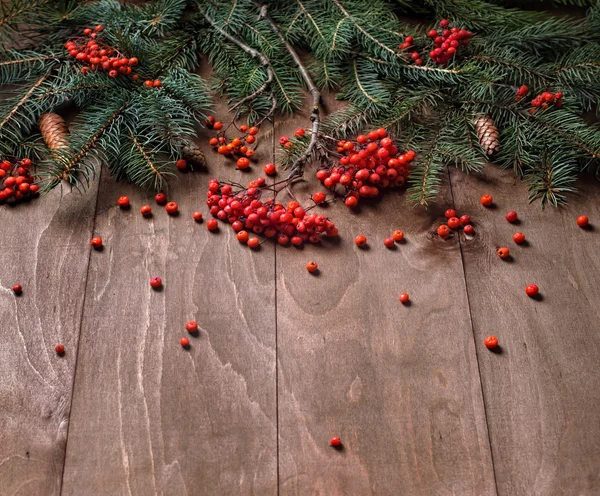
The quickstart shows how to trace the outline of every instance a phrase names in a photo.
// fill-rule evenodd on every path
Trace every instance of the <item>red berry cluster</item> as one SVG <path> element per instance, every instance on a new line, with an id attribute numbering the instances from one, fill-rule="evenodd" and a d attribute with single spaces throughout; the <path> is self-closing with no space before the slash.
<path id="1" fill-rule="evenodd" d="M 517 90 L 516 91 L 516 97 L 515 99 L 517 102 L 524 98 L 527 94 L 529 90 L 528 86 L 524 85 L 523 85 Z"/>
<path id="2" fill-rule="evenodd" d="M 76 38 L 67 42 L 65 46 L 71 56 L 81 63 L 85 64 L 81 71 L 85 74 L 92 70 L 99 69 L 108 72 L 109 77 L 117 78 L 120 74 L 129 76 L 132 72 L 132 68 L 138 64 L 138 59 L 134 57 L 130 58 L 125 57 L 115 49 L 102 43 L 98 38 L 98 34 L 103 30 L 103 25 L 97 25 L 94 29 L 86 28 L 83 32 L 84 36 Z"/>
<path id="3" fill-rule="evenodd" d="M 462 226 L 465 234 L 472 235 L 474 232 L 473 226 L 471 224 L 471 219 L 469 215 L 463 215 L 459 217 L 454 209 L 447 209 L 444 216 L 448 219 L 446 224 L 441 224 L 437 229 L 437 233 L 440 237 L 444 239 L 448 237 L 451 233 L 451 229 L 458 229 Z"/>
<path id="4" fill-rule="evenodd" d="M 528 111 L 533 114 L 539 108 L 547 109 L 550 105 L 554 105 L 557 109 L 562 107 L 562 100 L 563 94 L 562 92 L 552 93 L 547 91 L 542 93 L 533 99 L 532 98 L 531 104 L 533 108 Z"/>
<path id="5" fill-rule="evenodd" d="M 403 43 L 397 47 L 401 50 L 406 50 L 413 49 L 409 53 L 410 57 L 416 65 L 420 66 L 424 63 L 422 58 L 419 52 L 415 49 L 413 45 L 414 39 L 412 36 L 406 36 Z"/>
<path id="6" fill-rule="evenodd" d="M 262 188 L 265 183 L 264 177 L 250 182 L 247 189 L 234 191 L 232 185 L 220 182 L 216 179 L 210 179 L 209 184 L 206 203 L 210 208 L 210 213 L 221 220 L 230 223 L 236 233 L 239 241 L 253 247 L 258 246 L 258 240 L 249 237 L 249 232 L 271 238 L 276 238 L 279 244 L 301 246 L 306 242 L 315 243 L 320 242 L 322 234 L 334 237 L 338 235 L 338 231 L 333 222 L 324 216 L 312 213 L 310 214 L 295 201 L 289 202 L 286 206 L 272 198 L 261 200 Z"/>
<path id="7" fill-rule="evenodd" d="M 392 186 L 402 187 L 408 175 L 410 163 L 415 159 L 416 153 L 411 150 L 402 154 L 391 138 L 387 137 L 386 129 L 381 128 L 366 135 L 359 135 L 355 141 L 338 141 L 337 146 L 337 151 L 342 154 L 338 166 L 333 166 L 327 169 L 320 169 L 315 176 L 329 189 L 335 189 L 339 183 L 345 190 L 345 202 L 348 207 L 354 207 L 358 205 L 360 198 L 373 198 L 379 195 L 381 190 Z"/>
<path id="8" fill-rule="evenodd" d="M 428 37 L 433 38 L 435 47 L 429 55 L 438 65 L 446 65 L 457 53 L 461 46 L 467 46 L 470 40 L 473 36 L 473 32 L 455 27 L 449 29 L 449 21 L 443 18 L 439 24 L 442 29 L 440 30 L 433 29 L 428 32 Z"/>
<path id="9" fill-rule="evenodd" d="M 256 142 L 256 137 L 259 132 L 259 128 L 255 126 L 248 127 L 247 125 L 242 125 L 237 128 L 244 135 L 228 140 L 223 129 L 223 123 L 216 120 L 214 116 L 209 116 L 205 123 L 208 128 L 219 131 L 220 136 L 214 137 L 209 140 L 209 144 L 217 149 L 218 153 L 224 156 L 238 156 L 237 167 L 241 170 L 248 170 L 250 167 L 250 159 L 255 155 L 255 149 L 247 147 Z"/>
<path id="10" fill-rule="evenodd" d="M 9 201 L 20 202 L 38 195 L 39 187 L 34 183 L 34 179 L 29 170 L 32 165 L 32 161 L 27 158 L 12 162 L 8 160 L 3 160 L 0 164 L 0 202 Z"/>

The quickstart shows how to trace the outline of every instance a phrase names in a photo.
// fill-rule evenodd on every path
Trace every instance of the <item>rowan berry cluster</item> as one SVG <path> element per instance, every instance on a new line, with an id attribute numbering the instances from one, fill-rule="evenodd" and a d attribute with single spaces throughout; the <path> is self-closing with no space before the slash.
<path id="1" fill-rule="evenodd" d="M 359 135 L 355 141 L 344 140 L 337 142 L 337 152 L 343 155 L 339 158 L 339 165 L 334 165 L 326 169 L 320 169 L 316 175 L 319 180 L 323 182 L 324 186 L 338 192 L 343 191 L 346 205 L 351 208 L 357 206 L 361 198 L 373 198 L 378 196 L 383 189 L 394 186 L 399 187 L 403 186 L 409 174 L 410 163 L 415 159 L 416 153 L 411 150 L 402 153 L 387 134 L 385 129 L 381 128 L 366 135 Z"/>
<path id="2" fill-rule="evenodd" d="M 103 25 L 97 25 L 94 29 L 86 28 L 83 32 L 83 36 L 68 41 L 65 46 L 71 56 L 81 63 L 85 64 L 80 71 L 85 75 L 91 70 L 102 70 L 107 72 L 110 77 L 115 78 L 121 75 L 131 75 L 134 67 L 139 63 L 138 59 L 134 57 L 130 58 L 126 57 L 114 48 L 106 45 L 97 37 L 103 30 Z M 147 86 L 160 86 L 160 81 L 150 81 L 150 85 L 146 82 Z M 134 75 L 134 79 L 138 79 L 138 75 Z"/>
<path id="3" fill-rule="evenodd" d="M 523 85 L 516 90 L 516 96 L 515 101 L 517 101 L 517 102 L 524 98 L 527 94 L 529 90 L 528 86 L 524 85 Z"/>
<path id="4" fill-rule="evenodd" d="M 563 93 L 559 92 L 553 93 L 547 91 L 542 93 L 533 99 L 532 98 L 531 104 L 533 108 L 528 111 L 531 113 L 535 113 L 536 109 L 539 108 L 547 109 L 552 105 L 557 108 L 562 108 L 562 101 Z"/>
<path id="5" fill-rule="evenodd" d="M 279 138 L 279 142 L 282 147 L 286 149 L 290 149 L 294 144 L 291 140 L 290 142 L 289 136 L 284 135 Z M 302 128 L 297 128 L 294 134 L 298 138 L 299 138 L 303 137 L 306 133 L 306 131 Z"/>
<path id="6" fill-rule="evenodd" d="M 410 58 L 416 65 L 420 66 L 424 64 L 422 57 L 418 51 L 413 45 L 415 39 L 411 36 L 406 36 L 403 43 L 397 47 L 401 50 L 407 50 L 411 49 L 410 53 L 409 51 Z"/>
<path id="7" fill-rule="evenodd" d="M 440 65 L 446 65 L 458 52 L 461 46 L 467 46 L 470 40 L 473 36 L 473 32 L 455 27 L 449 27 L 449 21 L 444 19 L 439 22 L 440 30 L 433 29 L 428 32 L 428 37 L 432 38 L 435 46 L 429 54 L 430 58 Z"/>
<path id="8" fill-rule="evenodd" d="M 209 140 L 209 144 L 217 149 L 218 153 L 224 156 L 238 156 L 237 163 L 237 167 L 241 170 L 248 170 L 250 167 L 250 159 L 255 155 L 255 149 L 247 145 L 253 145 L 259 132 L 259 128 L 255 126 L 248 127 L 247 125 L 235 126 L 243 135 L 229 139 L 224 135 L 227 129 L 223 130 L 223 123 L 216 120 L 214 116 L 209 116 L 205 123 L 208 128 L 218 131 L 218 135 Z"/>
<path id="9" fill-rule="evenodd" d="M 27 158 L 23 159 L 18 159 L 13 162 L 9 160 L 3 160 L 0 164 L 0 203 L 7 201 L 16 202 L 25 201 L 38 195 L 39 189 L 38 185 L 33 184 L 34 178 L 29 171 L 32 165 L 32 161 Z"/>
<path id="10" fill-rule="evenodd" d="M 469 215 L 463 215 L 459 217 L 454 209 L 447 209 L 444 216 L 448 219 L 446 224 L 441 224 L 437 229 L 437 233 L 440 237 L 444 239 L 448 237 L 451 233 L 453 229 L 458 229 L 462 226 L 465 234 L 471 235 L 475 232 L 471 223 L 471 219 Z"/>
<path id="11" fill-rule="evenodd" d="M 304 208 L 296 201 L 289 202 L 287 206 L 279 202 L 273 197 L 261 200 L 262 193 L 267 190 L 272 190 L 272 186 L 265 185 L 265 179 L 261 177 L 249 183 L 245 190 L 240 185 L 221 182 L 214 178 L 209 181 L 207 196 L 207 203 L 213 216 L 223 221 L 228 222 L 237 233 L 237 239 L 242 243 L 247 243 L 249 247 L 256 248 L 259 243 L 258 238 L 250 238 L 251 233 L 275 239 L 281 245 L 290 245 L 301 246 L 306 242 L 319 243 L 323 235 L 334 237 L 338 235 L 338 230 L 332 221 L 322 215 L 307 212 L 314 207 Z M 241 188 L 234 192 L 234 186 Z"/>

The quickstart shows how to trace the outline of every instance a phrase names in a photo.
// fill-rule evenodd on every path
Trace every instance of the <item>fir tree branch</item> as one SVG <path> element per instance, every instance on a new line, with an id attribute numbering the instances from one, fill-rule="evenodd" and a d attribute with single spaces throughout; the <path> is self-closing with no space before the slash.
<path id="1" fill-rule="evenodd" d="M 22 98 L 18 102 L 2 121 L 0 121 L 0 130 L 18 113 L 20 109 L 29 99 L 39 86 L 41 86 L 43 82 L 47 80 L 50 75 L 50 72 L 38 79 Z"/>
<path id="2" fill-rule="evenodd" d="M 151 174 L 157 178 L 158 182 L 162 182 L 162 175 L 159 169 L 154 165 L 153 161 L 144 148 L 138 139 L 131 130 L 129 132 L 129 136 L 139 153 L 143 158 L 151 172 Z"/>
<path id="3" fill-rule="evenodd" d="M 33 62 L 40 62 L 48 60 L 55 60 L 63 57 L 55 56 L 40 56 L 38 57 L 32 57 L 23 59 L 11 60 L 0 62 L 0 68 L 5 67 L 11 66 L 15 66 L 21 64 L 25 64 Z"/>

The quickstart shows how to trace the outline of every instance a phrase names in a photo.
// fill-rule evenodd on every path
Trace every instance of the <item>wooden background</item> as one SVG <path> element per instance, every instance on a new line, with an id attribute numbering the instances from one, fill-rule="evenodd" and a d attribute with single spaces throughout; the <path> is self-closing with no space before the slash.
<path id="1" fill-rule="evenodd" d="M 147 194 L 130 185 L 116 182 L 105 171 L 89 191 L 68 193 L 59 202 L 59 192 L 15 208 L 0 207 L 0 378 L 0 495 L 449 495 L 600 495 L 600 381 L 598 332 L 600 293 L 600 185 L 594 180 L 582 180 L 567 209 L 542 209 L 527 203 L 526 186 L 492 165 L 479 177 L 450 170 L 439 203 L 427 210 L 406 205 L 403 192 L 388 192 L 380 202 L 352 213 L 341 201 L 322 209 L 340 227 L 340 240 L 302 249 L 279 247 L 267 242 L 256 252 L 239 245 L 232 230 L 223 224 L 216 235 L 191 219 L 193 210 L 207 211 L 204 198 L 209 177 L 247 181 L 262 174 L 262 165 L 274 159 L 276 138 L 306 124 L 306 114 L 264 126 L 252 173 L 242 173 L 207 146 L 208 132 L 199 138 L 209 158 L 209 170 L 179 175 L 168 195 L 180 205 L 180 216 L 171 217 Z M 444 241 L 433 234 L 449 206 L 472 216 L 477 234 L 468 240 L 461 232 Z M 178 345 L 189 319 L 197 320 L 201 330 L 188 351 Z M 302 203 L 319 187 L 311 172 L 293 191 Z M 394 229 L 404 229 L 407 241 L 389 251 L 382 242 Z M 492 353 L 482 345 L 487 334 L 498 335 L 502 352 Z M 532 281 L 540 286 L 542 299 L 528 299 L 523 288 Z M 147 281 L 155 274 L 164 278 L 163 291 L 152 291 Z M 477 201 L 483 193 L 493 194 L 496 208 L 486 209 Z M 512 208 L 520 213 L 519 225 L 507 224 L 503 214 Z M 503 262 L 494 252 L 500 246 L 509 246 L 514 258 Z M 352 241 L 361 232 L 369 237 L 368 249 L 358 249 Z M 312 277 L 304 267 L 311 258 L 320 264 L 320 275 Z M 129 195 L 133 209 L 121 211 L 116 202 L 120 195 Z M 516 229 L 525 232 L 528 243 L 519 247 L 511 241 Z M 91 235 L 103 236 L 104 250 L 90 250 Z M 588 214 L 594 227 L 583 231 L 574 220 Z M 343 439 L 344 450 L 333 450 L 327 443 L 336 434 Z M 152 205 L 154 216 L 144 219 L 138 210 L 145 203 Z M 397 302 L 403 290 L 412 295 L 409 307 Z M 63 358 L 53 353 L 58 341 L 67 347 Z M 24 294 L 15 298 L 10 287 L 21 282 Z M 226 115 L 222 101 L 216 115 Z"/>

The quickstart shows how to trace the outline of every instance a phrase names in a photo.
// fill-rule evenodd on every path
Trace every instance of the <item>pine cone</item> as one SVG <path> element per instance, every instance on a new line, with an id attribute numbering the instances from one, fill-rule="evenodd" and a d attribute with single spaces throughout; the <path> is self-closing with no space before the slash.
<path id="1" fill-rule="evenodd" d="M 500 150 L 500 146 L 499 133 L 498 129 L 495 125 L 493 120 L 490 116 L 484 115 L 476 119 L 474 123 L 476 134 L 480 144 L 489 157 Z"/>
<path id="2" fill-rule="evenodd" d="M 68 137 L 69 131 L 66 123 L 62 117 L 54 113 L 45 113 L 40 117 L 39 124 L 40 131 L 48 148 L 51 153 L 68 147 Z"/>
<path id="3" fill-rule="evenodd" d="M 192 143 L 187 143 L 182 146 L 182 157 L 195 166 L 204 167 L 207 165 L 206 158 L 204 154 L 201 149 Z"/>

